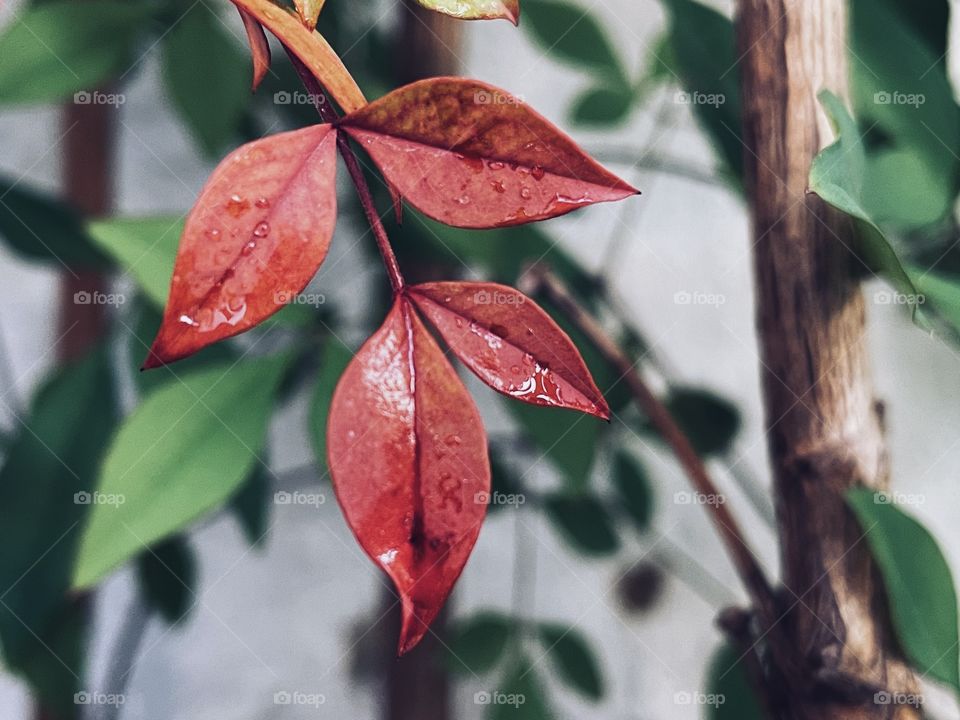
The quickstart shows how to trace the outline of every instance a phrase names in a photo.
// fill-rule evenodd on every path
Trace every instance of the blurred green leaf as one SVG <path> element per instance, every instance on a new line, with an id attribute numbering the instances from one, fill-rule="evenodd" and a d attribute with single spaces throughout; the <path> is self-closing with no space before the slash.
<path id="1" fill-rule="evenodd" d="M 590 13 L 588 8 L 563 0 L 522 0 L 523 28 L 530 30 L 535 40 L 550 54 L 562 61 L 581 69 L 586 69 L 616 81 L 621 85 L 630 85 L 618 56 L 601 25 Z"/>
<path id="2" fill-rule="evenodd" d="M 568 410 L 529 405 L 512 399 L 503 400 L 511 415 L 520 425 L 523 431 L 534 443 L 537 449 L 564 477 L 567 485 L 573 489 L 581 489 L 587 485 L 601 428 L 600 421 Z"/>
<path id="3" fill-rule="evenodd" d="M 653 502 L 653 490 L 648 476 L 644 467 L 624 451 L 619 451 L 614 458 L 612 481 L 619 494 L 622 507 L 631 518 L 639 531 L 645 531 L 649 529 L 652 520 L 654 507 Z"/>
<path id="4" fill-rule="evenodd" d="M 88 222 L 87 229 L 95 244 L 114 259 L 123 270 L 131 275 L 150 301 L 161 309 L 165 306 L 180 237 L 183 231 L 183 219 L 173 216 L 135 218 L 113 218 Z"/>
<path id="5" fill-rule="evenodd" d="M 709 136 L 732 175 L 742 183 L 744 150 L 741 112 L 740 89 L 734 28 L 730 19 L 712 9 L 692 0 L 663 0 L 669 12 L 670 59 L 675 63 L 673 71 L 679 74 L 684 91 L 675 97 L 675 102 L 691 105 L 695 116 Z"/>
<path id="6" fill-rule="evenodd" d="M 578 124 L 603 126 L 617 124 L 623 122 L 629 115 L 633 101 L 633 93 L 629 86 L 611 86 L 602 85 L 593 87 L 582 94 L 576 99 L 571 114 L 572 120 Z"/>
<path id="7" fill-rule="evenodd" d="M 746 671 L 745 663 L 741 658 L 743 653 L 725 643 L 715 652 L 708 671 L 708 694 L 717 698 L 722 697 L 724 702 L 711 703 L 707 705 L 709 720 L 764 720 L 766 716 L 758 702 Z"/>
<path id="8" fill-rule="evenodd" d="M 585 638 L 575 629 L 560 624 L 550 623 L 540 623 L 538 629 L 540 638 L 556 672 L 565 684 L 592 700 L 598 700 L 604 695 L 604 685 L 598 662 Z"/>
<path id="9" fill-rule="evenodd" d="M 545 497 L 544 507 L 551 522 L 565 540 L 575 549 L 586 555 L 601 556 L 612 554 L 619 549 L 620 542 L 613 523 L 602 503 L 595 496 L 582 494 L 574 495 L 552 494 Z"/>
<path id="10" fill-rule="evenodd" d="M 315 460 L 323 478 L 327 478 L 327 453 L 326 446 L 327 420 L 334 390 L 341 376 L 354 355 L 338 338 L 331 334 L 327 338 L 324 346 L 320 369 L 312 394 L 308 419 Z"/>
<path id="11" fill-rule="evenodd" d="M 85 528 L 74 576 L 75 587 L 89 587 L 145 546 L 176 532 L 225 502 L 252 470 L 264 440 L 276 390 L 290 358 L 284 356 L 272 356 L 201 370 L 164 385 L 149 394 L 131 416 L 124 421 L 107 454 L 98 483 L 98 493 L 117 502 L 95 504 Z"/>
<path id="12" fill-rule="evenodd" d="M 664 402 L 671 415 L 688 437 L 698 454 L 704 457 L 722 454 L 729 450 L 739 431 L 741 423 L 740 414 L 736 407 L 724 399 L 706 390 L 690 387 L 673 387 Z M 654 428 L 644 421 L 644 429 L 648 432 L 655 432 Z"/>
<path id="13" fill-rule="evenodd" d="M 3 528 L 4 548 L 0 556 L 0 586 L 4 587 L 0 621 L 0 640 L 7 669 L 25 676 L 38 695 L 50 706 L 68 710 L 63 717 L 73 716 L 72 700 L 83 665 L 83 615 L 70 590 L 71 574 L 83 520 L 90 509 L 96 470 L 117 419 L 117 409 L 107 352 L 99 351 L 56 372 L 38 390 L 0 469 L 0 524 Z"/>
<path id="14" fill-rule="evenodd" d="M 63 267 L 101 269 L 109 266 L 109 261 L 92 243 L 77 213 L 67 205 L 48 195 L 25 187 L 9 178 L 0 178 L 0 233 L 13 250 L 25 258 L 54 264 L 55 270 Z"/>
<path id="15" fill-rule="evenodd" d="M 556 720 L 556 715 L 548 706 L 546 697 L 534 669 L 534 665 L 525 656 L 521 656 L 506 670 L 495 699 L 488 690 L 475 694 L 475 702 L 489 704 L 487 716 L 490 720 Z"/>
<path id="16" fill-rule="evenodd" d="M 956 690 L 960 690 L 960 651 L 958 645 L 958 612 L 956 593 L 950 569 L 935 540 L 922 525 L 889 501 L 889 497 L 879 497 L 873 490 L 861 488 L 850 491 L 847 496 L 848 503 L 858 518 L 883 578 L 893 622 L 898 638 L 908 657 L 918 670 L 949 685 Z"/>
<path id="17" fill-rule="evenodd" d="M 242 117 L 250 98 L 249 80 L 249 68 L 238 45 L 226 31 L 223 22 L 212 8 L 201 2 L 192 4 L 176 21 L 163 38 L 163 67 L 166 84 L 174 104 L 204 150 L 211 156 L 218 156 L 237 135 Z"/>
<path id="18" fill-rule="evenodd" d="M 513 621 L 507 616 L 497 612 L 485 611 L 479 612 L 465 620 L 457 622 L 450 631 L 449 654 L 447 665 L 451 671 L 463 674 L 482 674 L 490 671 L 503 656 L 513 628 Z"/>
<path id="19" fill-rule="evenodd" d="M 237 519 L 248 543 L 255 546 L 261 544 L 268 529 L 268 525 L 270 501 L 270 479 L 267 471 L 259 461 L 256 466 L 232 498 L 229 506 Z"/>
<path id="20" fill-rule="evenodd" d="M 90 0 L 80 3 L 75 0 L 64 0 L 25 8 L 14 14 L 13 20 L 0 34 L 0 104 L 49 103 L 67 100 L 76 93 L 91 90 L 130 68 L 138 29 L 149 15 L 150 7 L 145 3 L 133 3 L 120 0 Z M 91 96 L 87 93 L 74 99 L 77 103 L 90 102 Z"/>
<path id="21" fill-rule="evenodd" d="M 152 546 L 141 553 L 137 559 L 137 575 L 143 595 L 150 607 L 157 611 L 168 623 L 175 623 L 184 618 L 193 605 L 197 578 L 196 559 L 190 546 L 183 536 L 175 535 Z"/>

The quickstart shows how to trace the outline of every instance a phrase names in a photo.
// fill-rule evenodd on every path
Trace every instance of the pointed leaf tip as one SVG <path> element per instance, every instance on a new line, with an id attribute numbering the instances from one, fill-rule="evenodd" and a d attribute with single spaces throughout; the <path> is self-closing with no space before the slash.
<path id="1" fill-rule="evenodd" d="M 237 5 L 238 11 L 242 19 L 250 47 L 253 64 L 252 92 L 256 91 L 269 70 L 271 62 L 271 54 L 268 40 L 263 27 L 255 17 Z"/>
<path id="2" fill-rule="evenodd" d="M 397 651 L 402 655 L 415 647 L 431 625 L 461 572 L 476 541 L 485 512 L 490 485 L 490 473 L 485 433 L 476 407 L 455 372 L 404 296 L 397 300 L 380 329 L 362 347 L 346 369 L 335 390 L 328 418 L 327 453 L 334 488 L 341 508 L 360 545 L 372 560 L 388 574 L 401 597 L 403 622 Z"/>
<path id="3" fill-rule="evenodd" d="M 463 20 L 476 20 L 505 19 L 517 26 L 520 13 L 519 0 L 417 0 L 422 7 Z"/>

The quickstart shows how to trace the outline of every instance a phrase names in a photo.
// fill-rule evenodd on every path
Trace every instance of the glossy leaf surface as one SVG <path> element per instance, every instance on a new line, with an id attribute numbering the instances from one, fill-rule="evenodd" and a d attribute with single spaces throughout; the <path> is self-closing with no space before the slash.
<path id="1" fill-rule="evenodd" d="M 336 133 L 330 125 L 318 125 L 248 143 L 227 156 L 213 173 L 189 215 L 180 244 L 163 322 L 144 367 L 149 368 L 184 357 L 211 343 L 249 329 L 279 310 L 306 286 L 327 254 L 336 219 L 335 167 Z"/>
<path id="2" fill-rule="evenodd" d="M 342 127 L 363 146 L 384 174 L 406 200 L 427 215 L 452 226 L 477 228 L 516 225 L 557 216 L 594 203 L 619 200 L 638 192 L 587 156 L 568 136 L 516 98 L 499 89 L 474 80 L 440 77 L 413 83 L 391 93 L 342 119 Z"/>
<path id="3" fill-rule="evenodd" d="M 363 94 L 338 56 L 322 36 L 306 28 L 299 17 L 269 0 L 232 0 L 236 6 L 247 12 L 279 38 L 298 57 L 329 92 L 345 112 L 351 112 L 367 104 Z"/>
<path id="4" fill-rule="evenodd" d="M 416 0 L 424 7 L 460 19 L 467 20 L 504 18 L 516 25 L 519 21 L 520 11 L 519 0 Z"/>
<path id="5" fill-rule="evenodd" d="M 409 290 L 411 299 L 436 328 L 454 353 L 487 384 L 502 394 L 532 404 L 570 408 L 608 420 L 609 409 L 577 349 L 567 334 L 532 300 L 513 288 L 493 283 L 456 282 L 419 284 Z"/>
<path id="6" fill-rule="evenodd" d="M 336 388 L 330 412 L 327 443 L 329 464 L 339 504 L 363 549 L 391 578 L 402 600 L 402 625 L 398 651 L 403 654 L 419 642 L 449 594 L 476 541 L 487 506 L 481 493 L 489 492 L 490 476 L 486 439 L 477 408 L 450 365 L 405 298 L 398 299 L 382 326 L 355 355 Z"/>
<path id="7" fill-rule="evenodd" d="M 269 69 L 271 62 L 271 54 L 268 40 L 263 27 L 255 17 L 238 6 L 237 8 L 244 25 L 250 48 L 253 65 L 252 91 L 256 91 Z"/>

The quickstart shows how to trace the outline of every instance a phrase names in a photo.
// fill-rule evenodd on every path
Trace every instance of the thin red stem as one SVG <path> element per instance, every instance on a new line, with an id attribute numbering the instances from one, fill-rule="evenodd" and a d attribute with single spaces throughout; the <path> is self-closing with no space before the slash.
<path id="1" fill-rule="evenodd" d="M 338 148 L 357 191 L 362 206 L 382 257 L 394 294 L 403 293 L 405 286 L 405 281 L 381 218 L 377 211 L 374 199 L 359 162 L 346 135 L 338 131 L 337 138 Z M 315 106 L 322 120 L 335 125 L 339 121 L 339 116 L 328 100 L 327 94 L 319 81 L 294 54 L 287 50 L 288 55 L 306 91 L 317 99 Z"/>

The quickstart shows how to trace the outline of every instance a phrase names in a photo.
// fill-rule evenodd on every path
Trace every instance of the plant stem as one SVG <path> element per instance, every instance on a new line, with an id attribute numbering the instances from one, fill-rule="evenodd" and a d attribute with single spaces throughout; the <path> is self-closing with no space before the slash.
<path id="1" fill-rule="evenodd" d="M 546 296 L 588 339 L 604 357 L 621 375 L 638 405 L 671 448 L 695 489 L 705 495 L 717 498 L 720 494 L 691 442 L 663 404 L 649 388 L 635 368 L 634 363 L 605 332 L 597 320 L 581 307 L 562 281 L 558 277 L 543 266 L 535 266 L 526 273 L 530 294 L 539 292 Z M 712 513 L 712 518 L 743 583 L 758 609 L 770 618 L 774 617 L 774 595 L 763 571 L 757 562 L 739 526 L 724 504 L 719 502 L 706 505 Z"/>
<path id="2" fill-rule="evenodd" d="M 383 260 L 394 294 L 403 293 L 405 283 L 386 231 L 376 207 L 374 199 L 359 162 L 345 134 L 337 131 L 337 142 L 338 148 L 357 191 L 360 201 Z M 327 99 L 327 94 L 320 82 L 299 59 L 287 49 L 287 53 L 306 91 L 317 99 L 315 105 L 322 121 L 335 125 L 340 121 L 337 113 Z"/>

